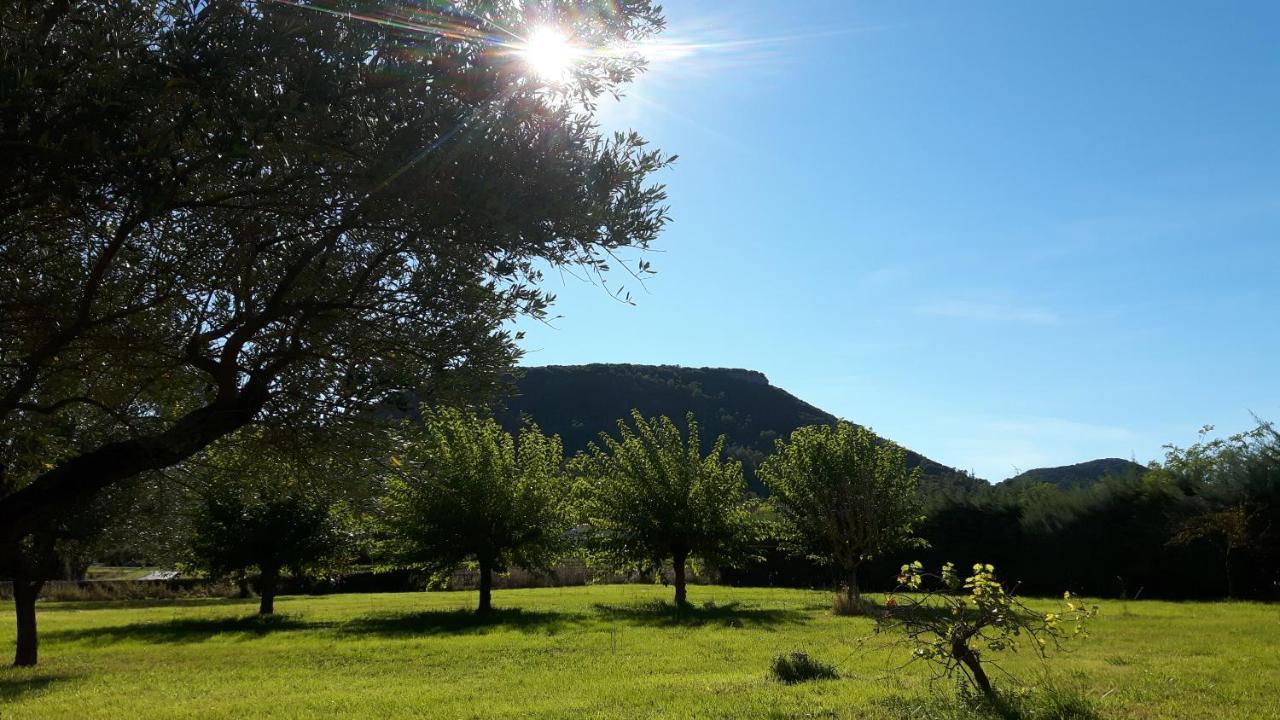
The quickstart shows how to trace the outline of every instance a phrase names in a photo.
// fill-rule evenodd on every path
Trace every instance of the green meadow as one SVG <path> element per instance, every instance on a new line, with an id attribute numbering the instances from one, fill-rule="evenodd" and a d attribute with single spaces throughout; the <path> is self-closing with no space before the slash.
<path id="1" fill-rule="evenodd" d="M 691 608 L 676 611 L 668 587 L 620 585 L 497 591 L 489 618 L 470 613 L 475 593 L 451 592 L 280 598 L 276 618 L 258 619 L 254 601 L 41 602 L 42 660 L 36 669 L 0 669 L 0 718 L 293 718 L 330 717 L 555 718 L 927 718 L 955 717 L 954 686 L 931 681 L 928 667 L 907 663 L 909 650 L 873 633 L 871 620 L 831 615 L 829 592 L 698 586 L 690 587 Z M 1103 602 L 1091 635 L 1043 664 L 1028 650 L 1000 663 L 1024 686 L 1084 698 L 1099 716 L 1119 718 L 1280 718 L 1280 606 L 1255 603 Z M 766 677 L 772 656 L 799 649 L 837 667 L 841 678 L 785 686 Z M 0 619 L 0 645 L 12 647 L 12 612 Z M 1007 688 L 1013 682 L 996 670 Z"/>

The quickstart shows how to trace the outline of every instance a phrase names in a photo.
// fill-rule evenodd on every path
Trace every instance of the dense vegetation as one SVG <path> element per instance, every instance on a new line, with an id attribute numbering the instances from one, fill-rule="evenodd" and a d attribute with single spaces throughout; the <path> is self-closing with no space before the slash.
<path id="1" fill-rule="evenodd" d="M 1101 597 L 1214 598 L 1229 595 L 1258 598 L 1280 598 L 1280 521 L 1271 520 L 1280 509 L 1280 492 L 1274 435 L 1265 425 L 1231 442 L 1176 449 L 1154 469 L 1127 460 L 1107 459 L 1058 468 L 1035 469 L 993 486 L 907 451 L 907 465 L 922 468 L 922 520 L 915 529 L 928 547 L 870 562 L 863 575 L 872 589 L 888 590 L 887 580 L 902 562 L 921 558 L 936 567 L 951 560 L 965 567 L 975 562 L 993 562 L 1005 578 L 1030 593 L 1057 594 L 1066 589 Z M 636 406 L 642 411 L 678 416 L 693 408 L 703 429 L 703 442 L 725 433 L 727 454 L 742 460 L 752 491 L 767 496 L 768 489 L 754 471 L 775 449 L 775 443 L 801 426 L 834 424 L 836 418 L 768 384 L 764 375 L 752 371 L 629 365 L 523 368 L 501 421 L 514 428 L 522 416 L 563 437 L 568 455 L 580 449 Z M 735 583 L 816 586 L 844 583 L 821 565 L 792 557 L 779 542 L 758 547 L 760 559 L 743 567 L 726 569 L 725 577 Z M 1223 535 L 1211 526 L 1197 533 L 1180 532 L 1197 516 L 1224 524 L 1230 517 L 1212 512 L 1247 505 L 1244 537 L 1227 552 Z"/>

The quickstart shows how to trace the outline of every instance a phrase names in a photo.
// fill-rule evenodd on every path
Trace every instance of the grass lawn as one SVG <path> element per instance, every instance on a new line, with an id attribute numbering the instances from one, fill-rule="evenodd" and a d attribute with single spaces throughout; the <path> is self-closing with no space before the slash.
<path id="1" fill-rule="evenodd" d="M 254 601 L 194 600 L 99 603 L 41 603 L 42 665 L 34 669 L 0 668 L 0 718 L 190 718 L 431 717 L 758 718 L 762 717 L 923 718 L 936 716 L 952 689 L 943 682 L 931 688 L 925 666 L 899 667 L 909 654 L 902 648 L 885 649 L 866 619 L 832 617 L 828 592 L 691 586 L 693 609 L 680 615 L 655 603 L 670 600 L 670 589 L 648 585 L 495 591 L 496 614 L 483 621 L 464 611 L 475 601 L 475 593 L 424 593 L 281 598 L 274 622 L 256 622 Z M 1103 602 L 1091 636 L 1047 665 L 1052 679 L 1085 695 L 1103 716 L 1121 718 L 1280 718 L 1280 606 L 1249 603 L 1141 602 Z M 837 666 L 841 679 L 786 686 L 765 679 L 771 656 L 800 649 Z M 1045 670 L 1028 652 L 1005 666 L 1033 685 Z M 12 608 L 0 614 L 0 645 L 8 656 L 13 642 Z"/>

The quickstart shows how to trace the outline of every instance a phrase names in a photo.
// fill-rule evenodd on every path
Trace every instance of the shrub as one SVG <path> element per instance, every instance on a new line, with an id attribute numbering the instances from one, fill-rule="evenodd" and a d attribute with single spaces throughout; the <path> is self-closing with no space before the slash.
<path id="1" fill-rule="evenodd" d="M 835 668 L 828 664 L 820 662 L 804 652 L 797 651 L 776 656 L 771 660 L 770 678 L 785 684 L 795 684 L 808 681 L 834 679 L 838 678 L 838 674 Z"/>

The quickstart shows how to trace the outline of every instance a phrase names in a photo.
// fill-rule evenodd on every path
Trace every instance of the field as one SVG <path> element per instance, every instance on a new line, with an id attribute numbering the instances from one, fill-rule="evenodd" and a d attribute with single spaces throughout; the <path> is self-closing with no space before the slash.
<path id="1" fill-rule="evenodd" d="M 190 600 L 121 603 L 41 603 L 42 665 L 32 670 L 0 669 L 0 718 L 192 718 L 427 717 L 756 718 L 760 717 L 923 718 L 944 715 L 954 691 L 945 683 L 931 685 L 923 665 L 900 667 L 909 653 L 900 647 L 886 648 L 866 619 L 833 617 L 826 592 L 696 586 L 689 591 L 694 608 L 676 615 L 666 588 L 646 586 L 593 586 L 557 589 L 503 590 L 494 594 L 498 611 L 483 621 L 464 610 L 476 599 L 473 593 L 423 593 L 281 598 L 276 619 L 258 622 L 252 601 Z M 1103 602 L 1092 636 L 1046 666 L 1051 683 L 1086 697 L 1102 716 L 1120 718 L 1280 718 L 1280 606 L 1248 603 Z M 771 656 L 800 649 L 837 666 L 841 679 L 787 686 L 765 679 Z M 1029 685 L 1042 685 L 1046 668 L 1025 652 L 1005 666 Z M 12 651 L 12 610 L 0 615 L 0 647 Z"/>

